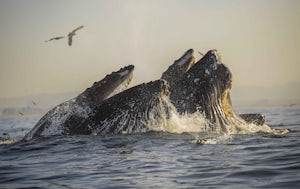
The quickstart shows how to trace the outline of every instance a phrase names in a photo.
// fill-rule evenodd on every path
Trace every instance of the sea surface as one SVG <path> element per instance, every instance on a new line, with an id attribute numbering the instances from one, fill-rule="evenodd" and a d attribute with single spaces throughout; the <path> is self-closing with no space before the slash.
<path id="1" fill-rule="evenodd" d="M 74 189 L 81 188 L 296 188 L 300 188 L 300 109 L 293 109 L 280 108 L 276 109 L 246 109 L 237 111 L 241 113 L 259 112 L 266 115 L 268 125 L 274 128 L 285 129 L 291 129 L 290 133 L 280 136 L 262 133 L 239 135 L 214 135 L 207 133 L 184 133 L 180 134 L 161 132 L 151 132 L 140 134 L 117 135 L 104 137 L 96 136 L 69 136 L 45 138 L 24 142 L 0 145 L 0 188 L 50 188 L 61 189 L 70 188 Z M 12 139 L 19 140 L 33 127 L 40 117 L 16 117 L 14 118 L 0 118 L 0 139 L 8 138 L 8 133 Z M 197 140 L 209 137 L 211 141 L 204 144 L 198 144 Z"/>

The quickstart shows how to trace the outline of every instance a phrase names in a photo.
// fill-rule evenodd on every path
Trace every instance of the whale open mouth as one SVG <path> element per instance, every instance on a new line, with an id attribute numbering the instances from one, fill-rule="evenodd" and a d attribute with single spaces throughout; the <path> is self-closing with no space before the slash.
<path id="1" fill-rule="evenodd" d="M 232 82 L 232 75 L 230 70 L 221 61 L 220 56 L 216 50 L 210 50 L 184 74 L 182 78 L 177 82 L 175 86 L 171 88 L 171 93 L 170 98 L 172 102 L 180 113 L 194 113 L 198 111 L 202 112 L 207 119 L 214 125 L 223 125 L 227 124 L 227 117 L 232 113 L 229 92 L 231 88 Z M 221 128 L 221 130 L 225 130 L 225 128 Z"/>
<path id="2" fill-rule="evenodd" d="M 223 114 L 227 117 L 232 117 L 233 113 L 230 96 L 230 91 L 232 87 L 232 74 L 228 67 L 221 62 L 221 57 L 219 53 L 215 50 L 210 50 L 205 56 L 203 61 L 205 65 L 203 67 L 205 75 L 207 85 L 206 86 L 207 91 L 210 96 L 208 102 L 210 102 L 213 109 L 217 109 L 215 111 L 213 110 L 211 117 L 216 117 L 213 115 L 219 114 L 218 117 L 224 117 Z M 213 119 L 216 120 L 216 118 Z"/>
<path id="3" fill-rule="evenodd" d="M 195 64 L 195 70 L 200 71 L 194 76 L 199 76 L 198 87 L 201 96 L 199 100 L 199 108 L 205 115 L 213 124 L 220 125 L 222 130 L 226 131 L 225 125 L 227 124 L 228 117 L 231 117 L 233 115 L 233 111 L 231 107 L 230 95 L 229 93 L 232 86 L 232 74 L 228 67 L 221 62 L 221 58 L 219 54 L 216 50 L 210 50 L 204 57 Z"/>

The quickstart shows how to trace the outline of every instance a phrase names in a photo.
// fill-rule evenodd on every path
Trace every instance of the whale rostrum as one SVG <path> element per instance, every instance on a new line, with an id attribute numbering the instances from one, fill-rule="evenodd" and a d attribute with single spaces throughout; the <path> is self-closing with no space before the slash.
<path id="1" fill-rule="evenodd" d="M 177 115 L 200 115 L 205 118 L 210 128 L 209 131 L 220 133 L 230 133 L 234 134 L 263 131 L 279 134 L 289 132 L 286 130 L 279 130 L 273 129 L 266 125 L 264 115 L 260 114 L 249 114 L 237 115 L 233 109 L 230 97 L 230 91 L 232 87 L 232 74 L 229 68 L 221 61 L 219 53 L 215 50 L 208 51 L 201 59 L 196 62 L 193 49 L 189 49 L 164 72 L 159 80 L 153 81 L 128 88 L 132 78 L 134 66 L 130 65 L 108 75 L 103 79 L 95 83 L 89 88 L 75 98 L 61 104 L 51 110 L 43 116 L 33 128 L 23 139 L 28 140 L 35 138 L 54 135 L 76 135 L 80 134 L 91 135 L 102 135 L 102 136 L 114 134 L 146 132 L 152 130 L 165 131 L 168 124 L 174 113 Z"/>

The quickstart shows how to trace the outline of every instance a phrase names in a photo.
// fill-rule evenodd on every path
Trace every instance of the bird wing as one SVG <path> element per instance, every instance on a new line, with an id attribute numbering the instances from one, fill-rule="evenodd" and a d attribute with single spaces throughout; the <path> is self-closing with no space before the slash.
<path id="1" fill-rule="evenodd" d="M 58 36 L 60 37 L 55 37 L 51 38 L 48 40 L 45 41 L 48 42 L 54 40 L 58 40 L 66 37 L 64 36 Z"/>
<path id="2" fill-rule="evenodd" d="M 68 38 L 68 45 L 71 46 L 72 44 L 72 36 L 74 35 L 69 35 Z"/>
<path id="3" fill-rule="evenodd" d="M 83 26 L 80 26 L 73 30 L 71 33 L 74 33 L 78 30 L 83 28 L 85 26 L 81 25 Z"/>

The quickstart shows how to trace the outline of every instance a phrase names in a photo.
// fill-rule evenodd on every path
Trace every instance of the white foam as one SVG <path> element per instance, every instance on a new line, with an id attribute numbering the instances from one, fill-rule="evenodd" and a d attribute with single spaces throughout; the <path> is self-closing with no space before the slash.
<path id="1" fill-rule="evenodd" d="M 199 144 L 221 144 L 228 143 L 228 141 L 232 140 L 232 135 L 228 134 L 221 134 L 223 135 L 214 136 L 210 136 L 203 138 L 196 137 L 195 140 L 193 140 L 194 143 Z"/>
<path id="2" fill-rule="evenodd" d="M 225 133 L 221 125 L 213 124 L 209 122 L 201 112 L 197 111 L 192 114 L 179 114 L 176 109 L 170 101 L 168 97 L 162 97 L 162 103 L 158 109 L 152 110 L 152 117 L 150 114 L 149 128 L 152 130 L 163 131 L 175 133 L 182 133 L 187 132 L 194 133 L 198 133 L 202 132 L 209 133 L 221 134 L 222 137 L 216 138 L 211 138 L 205 139 L 204 143 L 209 144 L 220 143 L 220 141 L 225 141 L 231 138 L 231 134 L 251 134 L 260 132 L 273 134 L 278 135 L 286 134 L 289 131 L 285 130 L 277 130 L 272 128 L 265 124 L 263 125 L 247 124 L 245 121 L 238 117 L 228 118 L 231 124 L 225 125 L 227 132 Z M 158 118 L 154 116 L 158 114 L 160 115 L 160 119 L 156 119 Z M 165 106 L 168 106 L 169 110 L 167 112 Z M 223 136 L 224 134 L 227 136 Z"/>
<path id="3" fill-rule="evenodd" d="M 175 133 L 194 132 L 203 132 L 212 131 L 212 129 L 211 125 L 208 120 L 204 118 L 204 117 L 201 112 L 196 112 L 192 114 L 179 114 L 176 109 L 170 101 L 169 98 L 164 96 L 161 100 L 160 104 L 157 109 L 152 110 L 152 112 L 150 112 L 148 125 L 151 130 L 163 131 Z M 157 115 L 160 115 L 160 119 L 157 119 Z M 165 109 L 166 105 L 168 108 L 168 110 Z"/>
<path id="4" fill-rule="evenodd" d="M 170 119 L 168 120 L 167 129 L 165 129 L 169 132 L 179 133 L 188 132 L 209 132 L 207 131 L 213 132 L 209 122 L 208 120 L 204 118 L 204 117 L 201 113 L 197 112 L 192 114 L 185 114 L 181 115 L 176 112 L 172 112 Z"/>
<path id="5" fill-rule="evenodd" d="M 280 130 L 274 129 L 270 127 L 266 124 L 261 125 L 257 125 L 253 123 L 247 123 L 243 121 L 239 121 L 238 119 L 238 123 L 233 124 L 229 126 L 228 125 L 229 134 L 252 134 L 257 133 L 259 132 L 272 134 L 277 135 L 282 135 L 287 133 L 290 131 L 283 129 L 285 130 Z"/>

